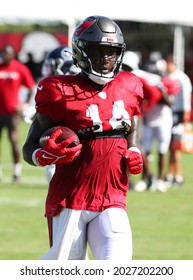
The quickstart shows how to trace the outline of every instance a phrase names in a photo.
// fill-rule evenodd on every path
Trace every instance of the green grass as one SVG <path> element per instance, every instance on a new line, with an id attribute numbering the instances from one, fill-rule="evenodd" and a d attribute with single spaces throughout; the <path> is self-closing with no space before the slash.
<path id="1" fill-rule="evenodd" d="M 47 183 L 45 177 L 45 172 L 44 168 L 33 167 L 24 162 L 23 163 L 23 174 L 21 183 L 17 184 L 12 184 L 12 161 L 10 153 L 10 145 L 7 139 L 6 131 L 4 131 L 1 146 L 2 154 L 3 180 L 0 184 L 0 219 L 1 223 L 0 232 L 0 259 L 9 260 L 18 260 L 20 259 L 25 260 L 38 259 L 48 248 L 47 226 L 45 217 L 44 216 L 44 207 L 47 190 Z M 20 139 L 21 147 L 24 142 L 29 126 L 22 123 L 20 130 Z"/>
<path id="2" fill-rule="evenodd" d="M 133 259 L 138 260 L 165 260 L 169 259 L 176 260 L 193 260 L 193 254 L 193 172 L 193 155 L 189 155 L 183 154 L 183 163 L 185 179 L 185 183 L 183 187 L 173 188 L 165 193 L 156 192 L 154 193 L 148 192 L 138 193 L 133 191 L 129 191 L 127 203 L 128 207 L 128 213 L 130 220 L 133 233 Z M 20 184 L 11 184 L 12 171 L 12 167 L 9 142 L 5 133 L 1 144 L 2 154 L 2 163 L 4 176 L 4 180 L 0 184 L 0 260 L 33 260 L 37 259 L 49 249 L 46 220 L 44 216 L 44 207 L 47 190 L 47 185 L 43 168 L 33 167 L 23 162 L 23 176 Z M 23 123 L 20 130 L 20 142 L 22 147 L 29 126 Z M 139 179 L 136 176 L 134 180 Z"/>

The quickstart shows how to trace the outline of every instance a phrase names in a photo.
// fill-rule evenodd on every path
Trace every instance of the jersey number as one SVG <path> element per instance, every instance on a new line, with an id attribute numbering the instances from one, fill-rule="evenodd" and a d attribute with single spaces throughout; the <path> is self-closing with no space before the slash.
<path id="1" fill-rule="evenodd" d="M 94 104 L 90 105 L 87 110 L 85 115 L 93 121 L 93 125 L 98 125 L 101 127 L 97 130 L 98 132 L 106 130 L 117 129 L 122 127 L 121 123 L 123 120 L 127 122 L 130 126 L 131 125 L 131 121 L 128 112 L 125 110 L 124 103 L 122 100 L 118 100 L 120 101 L 115 101 L 112 108 L 112 118 L 107 121 L 101 121 L 98 108 L 98 105 Z"/>

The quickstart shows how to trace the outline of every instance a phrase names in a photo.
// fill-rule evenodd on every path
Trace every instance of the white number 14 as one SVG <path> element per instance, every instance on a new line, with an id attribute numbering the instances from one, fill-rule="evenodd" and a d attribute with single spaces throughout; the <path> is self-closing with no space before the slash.
<path id="1" fill-rule="evenodd" d="M 92 120 L 93 121 L 93 125 L 99 125 L 100 127 L 97 131 L 99 132 L 104 130 L 105 127 L 110 130 L 111 129 L 117 129 L 122 127 L 121 123 L 123 120 L 127 122 L 130 126 L 131 124 L 131 122 L 130 117 L 128 113 L 125 109 L 123 100 L 118 100 L 120 101 L 115 101 L 112 108 L 112 117 L 109 121 L 108 124 L 103 123 L 100 118 L 98 107 L 98 105 L 94 104 L 90 105 L 86 112 L 86 116 Z"/>

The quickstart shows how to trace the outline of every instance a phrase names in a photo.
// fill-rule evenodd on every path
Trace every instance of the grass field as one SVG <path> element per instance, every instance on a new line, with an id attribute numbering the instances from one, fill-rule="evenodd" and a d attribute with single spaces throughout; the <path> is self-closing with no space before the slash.
<path id="1" fill-rule="evenodd" d="M 157 192 L 153 193 L 148 192 L 138 193 L 131 190 L 128 195 L 128 212 L 133 232 L 133 247 L 134 251 L 133 260 L 193 260 L 193 155 L 189 155 L 183 154 L 183 163 L 185 179 L 185 183 L 183 187 L 173 188 L 164 193 Z M 48 250 L 48 243 L 46 219 L 44 217 L 44 205 L 47 192 L 47 185 L 43 168 L 36 167 L 32 167 L 23 162 L 23 176 L 20 184 L 11 184 L 12 168 L 9 143 L 7 139 L 6 133 L 4 133 L 1 145 L 2 155 L 2 162 L 4 178 L 0 185 L 0 260 L 35 260 Z M 23 123 L 20 129 L 20 142 L 22 147 L 29 126 Z M 155 169 L 155 161 L 153 164 Z M 138 179 L 137 176 L 134 180 Z"/>

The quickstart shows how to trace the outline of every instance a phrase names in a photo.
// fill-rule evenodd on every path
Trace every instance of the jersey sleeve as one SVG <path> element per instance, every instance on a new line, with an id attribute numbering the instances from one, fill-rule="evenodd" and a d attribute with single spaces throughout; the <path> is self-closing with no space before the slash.
<path id="1" fill-rule="evenodd" d="M 62 120 L 63 114 L 64 114 L 65 106 L 62 93 L 62 86 L 58 78 L 53 76 L 54 77 L 49 77 L 42 80 L 41 80 L 37 86 L 37 90 L 35 98 L 37 112 L 46 115 L 55 122 L 58 123 Z"/>

